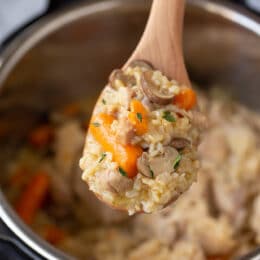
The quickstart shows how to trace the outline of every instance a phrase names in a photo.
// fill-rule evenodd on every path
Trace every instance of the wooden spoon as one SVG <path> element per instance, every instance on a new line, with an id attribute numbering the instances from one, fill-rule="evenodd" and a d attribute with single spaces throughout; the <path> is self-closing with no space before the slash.
<path id="1" fill-rule="evenodd" d="M 125 66 L 134 60 L 139 59 L 150 62 L 156 69 L 160 70 L 163 74 L 172 79 L 176 80 L 180 83 L 190 87 L 191 86 L 184 62 L 182 42 L 183 26 L 183 21 L 185 5 L 185 0 L 154 0 L 152 6 L 149 18 L 144 32 L 138 45 L 130 58 L 127 62 Z"/>
<path id="2" fill-rule="evenodd" d="M 145 30 L 137 47 L 125 65 L 124 68 L 131 62 L 135 60 L 143 60 L 152 64 L 154 68 L 159 70 L 170 79 L 176 80 L 180 83 L 190 87 L 191 86 L 185 66 L 183 57 L 182 42 L 183 20 L 185 4 L 185 0 L 154 0 L 152 6 L 149 18 Z M 110 204 L 110 207 L 120 210 L 125 210 Z M 96 194 L 97 198 L 107 204 L 101 197 L 100 195 Z M 174 201 L 177 198 L 173 198 Z"/>

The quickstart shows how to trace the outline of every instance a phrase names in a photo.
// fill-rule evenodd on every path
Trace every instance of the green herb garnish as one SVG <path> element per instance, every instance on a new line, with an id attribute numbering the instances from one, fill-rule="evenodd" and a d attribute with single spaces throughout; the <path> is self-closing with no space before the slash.
<path id="1" fill-rule="evenodd" d="M 106 157 L 106 153 L 102 153 L 101 157 L 98 162 L 98 163 L 102 162 L 105 158 Z"/>
<path id="2" fill-rule="evenodd" d="M 154 178 L 154 173 L 149 164 L 149 169 L 151 177 Z"/>
<path id="3" fill-rule="evenodd" d="M 176 169 L 179 165 L 180 162 L 182 158 L 182 155 L 180 154 L 178 154 L 174 162 L 173 163 L 173 168 Z"/>
<path id="4" fill-rule="evenodd" d="M 170 111 L 164 111 L 163 116 L 162 115 L 163 119 L 164 119 L 168 121 L 169 122 L 175 122 L 176 120 L 174 116 L 172 115 Z"/>
<path id="5" fill-rule="evenodd" d="M 101 124 L 97 122 L 93 122 L 92 125 L 96 126 L 94 127 L 99 127 L 100 125 Z"/>
<path id="6" fill-rule="evenodd" d="M 102 102 L 105 106 L 106 104 L 106 100 L 104 99 L 102 99 Z"/>
<path id="7" fill-rule="evenodd" d="M 122 176 L 127 177 L 127 173 L 120 167 L 119 166 L 119 171 Z"/>
<path id="8" fill-rule="evenodd" d="M 142 114 L 140 113 L 136 113 L 136 115 L 139 121 L 142 122 Z"/>

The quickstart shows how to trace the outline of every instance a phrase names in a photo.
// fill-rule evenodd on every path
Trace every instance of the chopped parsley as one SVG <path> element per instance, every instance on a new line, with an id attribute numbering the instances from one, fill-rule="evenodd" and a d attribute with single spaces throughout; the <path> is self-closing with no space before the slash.
<path id="1" fill-rule="evenodd" d="M 150 166 L 149 165 L 149 169 L 151 177 L 152 178 L 154 178 L 154 173 Z"/>
<path id="2" fill-rule="evenodd" d="M 99 127 L 100 125 L 101 124 L 97 122 L 93 122 L 92 125 L 96 126 L 94 127 Z"/>
<path id="3" fill-rule="evenodd" d="M 140 113 L 136 113 L 137 118 L 141 123 L 142 121 L 142 114 Z"/>
<path id="4" fill-rule="evenodd" d="M 163 119 L 164 119 L 168 121 L 169 122 L 175 122 L 176 120 L 174 116 L 172 115 L 170 111 L 164 111 L 163 116 L 162 115 Z"/>
<path id="5" fill-rule="evenodd" d="M 119 171 L 122 176 L 127 177 L 127 173 L 120 167 L 119 166 Z"/>
<path id="6" fill-rule="evenodd" d="M 102 102 L 105 106 L 106 104 L 106 100 L 104 99 L 102 99 Z"/>
<path id="7" fill-rule="evenodd" d="M 101 157 L 98 162 L 98 163 L 102 162 L 105 158 L 106 157 L 106 153 L 102 153 Z"/>
<path id="8" fill-rule="evenodd" d="M 178 167 L 180 162 L 182 158 L 182 155 L 180 154 L 179 153 L 173 163 L 173 168 L 176 169 L 178 168 L 176 167 Z"/>

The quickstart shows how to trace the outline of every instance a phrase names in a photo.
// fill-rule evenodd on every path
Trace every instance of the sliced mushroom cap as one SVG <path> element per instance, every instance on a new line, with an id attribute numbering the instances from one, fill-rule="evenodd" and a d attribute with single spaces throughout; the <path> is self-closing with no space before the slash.
<path id="1" fill-rule="evenodd" d="M 177 157 L 179 153 L 178 152 L 175 148 L 168 146 L 165 149 L 163 154 L 155 157 L 149 157 L 148 153 L 144 152 L 137 162 L 137 168 L 140 173 L 145 176 L 151 178 L 155 177 L 163 173 L 168 172 L 173 172 L 174 170 L 174 162 Z"/>
<path id="2" fill-rule="evenodd" d="M 126 75 L 123 71 L 119 69 L 116 69 L 112 71 L 109 77 L 109 82 L 111 87 L 115 89 L 117 88 L 115 84 L 116 80 L 120 80 L 125 86 L 129 86 L 130 87 L 136 84 L 136 81 L 134 76 Z"/>
<path id="3" fill-rule="evenodd" d="M 144 93 L 148 98 L 151 102 L 161 105 L 165 105 L 171 103 L 174 96 L 174 94 L 164 91 L 160 90 L 160 86 L 157 85 L 152 81 L 153 71 L 146 71 L 142 74 L 141 79 L 141 87 Z"/>
<path id="4" fill-rule="evenodd" d="M 131 189 L 133 185 L 133 180 L 123 176 L 118 172 L 114 171 L 109 171 L 105 170 L 107 171 L 101 171 L 96 174 L 96 176 L 99 180 L 99 184 L 102 188 L 102 189 L 110 191 L 114 193 L 121 193 L 126 192 L 126 191 Z"/>
<path id="5" fill-rule="evenodd" d="M 138 158 L 137 162 L 137 166 L 138 172 L 139 172 L 143 175 L 147 177 L 152 178 L 153 176 L 153 172 L 151 172 L 151 170 L 149 166 L 149 159 L 148 154 L 147 152 L 143 152 L 141 156 L 141 157 Z"/>
<path id="6" fill-rule="evenodd" d="M 171 142 L 171 146 L 172 146 L 177 149 L 182 149 L 190 145 L 191 144 L 190 140 L 189 140 L 185 138 L 180 137 L 176 137 L 174 138 L 173 138 Z"/>
<path id="7" fill-rule="evenodd" d="M 154 68 L 151 63 L 148 62 L 144 60 L 134 60 L 130 62 L 128 66 L 128 67 L 135 68 L 133 67 L 138 67 L 145 68 L 149 70 L 153 70 Z"/>
<path id="8" fill-rule="evenodd" d="M 154 176 L 156 176 L 166 172 L 173 172 L 174 170 L 174 162 L 179 154 L 179 153 L 175 148 L 168 146 L 166 146 L 163 154 L 159 156 L 153 157 L 149 160 L 149 163 L 150 167 L 154 174 Z"/>
<path id="9" fill-rule="evenodd" d="M 113 172 L 111 171 L 108 178 L 109 182 L 108 181 L 109 185 L 117 192 L 120 193 L 126 192 L 126 191 L 131 189 L 133 185 L 133 180 L 123 176 L 118 172 Z"/>

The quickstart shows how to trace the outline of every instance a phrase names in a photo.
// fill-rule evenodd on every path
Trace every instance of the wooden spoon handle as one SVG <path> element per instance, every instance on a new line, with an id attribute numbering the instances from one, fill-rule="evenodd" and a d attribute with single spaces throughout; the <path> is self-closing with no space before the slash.
<path id="1" fill-rule="evenodd" d="M 152 6 L 149 18 L 145 30 L 137 47 L 130 58 L 127 63 L 136 59 L 140 59 L 148 61 L 156 68 L 160 70 L 164 74 L 170 78 L 176 79 L 179 82 L 190 86 L 190 82 L 186 70 L 183 57 L 182 40 L 183 20 L 185 5 L 185 0 L 154 0 Z"/>

